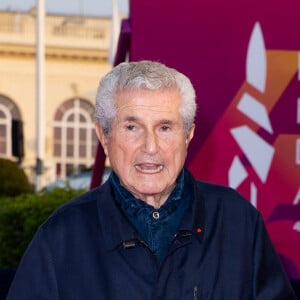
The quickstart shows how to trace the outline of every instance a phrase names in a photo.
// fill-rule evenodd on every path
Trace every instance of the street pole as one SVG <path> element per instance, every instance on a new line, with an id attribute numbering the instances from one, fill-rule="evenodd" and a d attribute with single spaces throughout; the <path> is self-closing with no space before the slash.
<path id="1" fill-rule="evenodd" d="M 36 179 L 35 190 L 40 191 L 42 187 L 43 165 L 45 149 L 45 129 L 44 131 L 45 123 L 44 103 L 45 97 L 44 67 L 45 59 L 44 31 L 45 5 L 44 0 L 37 0 L 36 23 Z"/>

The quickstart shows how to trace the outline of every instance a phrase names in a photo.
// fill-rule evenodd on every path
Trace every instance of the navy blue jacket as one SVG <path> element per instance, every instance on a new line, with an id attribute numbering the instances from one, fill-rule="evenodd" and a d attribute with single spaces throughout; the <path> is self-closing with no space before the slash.
<path id="1" fill-rule="evenodd" d="M 260 214 L 253 206 L 236 192 L 229 188 L 197 181 L 189 174 L 189 179 L 193 186 L 191 206 L 187 211 L 165 259 L 160 263 L 119 209 L 114 199 L 112 187 L 109 181 L 102 186 L 68 203 L 56 211 L 39 229 L 24 255 L 17 272 L 9 293 L 8 300 L 12 299 L 87 300 L 100 299 L 111 300 L 126 299 L 130 300 L 177 299 L 241 300 L 252 299 L 269 300 L 273 299 L 288 300 L 296 299 L 268 236 Z"/>

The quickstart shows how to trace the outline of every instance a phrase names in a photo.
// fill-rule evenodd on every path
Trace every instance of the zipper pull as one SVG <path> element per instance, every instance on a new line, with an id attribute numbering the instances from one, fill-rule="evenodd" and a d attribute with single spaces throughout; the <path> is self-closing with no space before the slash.
<path id="1" fill-rule="evenodd" d="M 136 242 L 133 238 L 132 240 L 127 240 L 123 242 L 123 245 L 124 249 L 128 249 L 135 248 L 136 244 Z"/>
<path id="2" fill-rule="evenodd" d="M 198 287 L 196 286 L 194 286 L 194 292 L 193 290 L 194 300 L 198 300 Z"/>

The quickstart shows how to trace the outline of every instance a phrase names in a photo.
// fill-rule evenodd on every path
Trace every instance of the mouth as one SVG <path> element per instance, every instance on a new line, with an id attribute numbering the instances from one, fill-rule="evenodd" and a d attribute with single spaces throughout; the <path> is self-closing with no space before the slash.
<path id="1" fill-rule="evenodd" d="M 163 168 L 163 165 L 155 164 L 150 164 L 145 163 L 141 164 L 137 164 L 135 165 L 135 169 L 139 172 L 146 174 L 155 174 L 161 172 Z"/>

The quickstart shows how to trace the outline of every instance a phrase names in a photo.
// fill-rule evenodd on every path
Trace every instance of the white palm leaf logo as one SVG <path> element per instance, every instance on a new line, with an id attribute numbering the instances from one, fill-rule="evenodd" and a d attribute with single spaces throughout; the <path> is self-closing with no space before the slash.
<path id="1" fill-rule="evenodd" d="M 245 125 L 233 128 L 230 131 L 233 137 L 251 164 L 254 170 L 262 182 L 265 183 L 268 175 L 274 154 L 274 148 L 257 134 L 257 133 L 248 126 Z M 252 32 L 247 53 L 246 66 L 246 81 L 261 93 L 265 93 L 267 68 L 266 59 L 266 54 L 264 41 L 260 25 L 256 23 Z M 273 134 L 273 130 L 270 121 L 265 105 L 248 93 L 244 93 L 237 106 L 237 109 L 262 128 L 263 128 L 271 134 Z M 241 183 L 248 177 L 248 173 L 238 156 L 235 156 L 230 166 L 228 175 L 229 179 L 229 185 L 233 188 L 238 188 Z M 255 207 L 257 204 L 257 190 L 256 186 L 252 181 L 250 188 L 250 201 Z"/>

